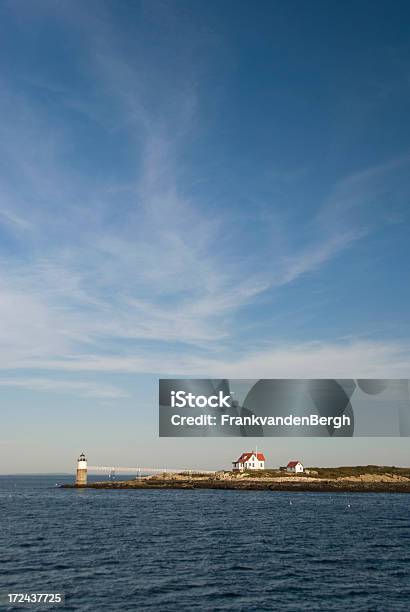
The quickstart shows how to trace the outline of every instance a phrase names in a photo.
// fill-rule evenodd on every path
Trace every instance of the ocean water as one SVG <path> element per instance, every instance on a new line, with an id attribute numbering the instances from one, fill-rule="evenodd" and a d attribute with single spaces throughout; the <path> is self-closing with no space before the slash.
<path id="1" fill-rule="evenodd" d="M 187 610 L 284 611 L 320 610 L 331 611 L 410 611 L 410 494 L 348 494 L 253 492 L 245 491 L 179 490 L 66 490 L 55 487 L 56 482 L 72 482 L 72 476 L 0 477 L 0 592 L 65 592 L 65 605 L 54 609 L 91 611 L 156 610 L 163 612 Z M 5 606 L 5 610 L 22 609 Z"/>

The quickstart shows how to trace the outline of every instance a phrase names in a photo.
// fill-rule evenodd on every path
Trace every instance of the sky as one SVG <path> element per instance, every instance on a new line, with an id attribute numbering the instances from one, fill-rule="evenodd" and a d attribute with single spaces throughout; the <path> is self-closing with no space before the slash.
<path id="1" fill-rule="evenodd" d="M 407 24 L 410 10 L 407 2 L 267 1 L 92 1 L 0 1 L 0 473 L 73 471 L 78 453 L 86 451 L 92 464 L 227 468 L 240 452 L 261 441 L 234 439 L 158 439 L 158 377 L 269 378 L 323 378 L 410 377 L 409 283 L 410 157 L 410 41 Z M 281 465 L 289 459 L 300 459 L 307 465 L 368 464 L 410 465 L 409 439 L 263 439 L 268 465 Z"/>

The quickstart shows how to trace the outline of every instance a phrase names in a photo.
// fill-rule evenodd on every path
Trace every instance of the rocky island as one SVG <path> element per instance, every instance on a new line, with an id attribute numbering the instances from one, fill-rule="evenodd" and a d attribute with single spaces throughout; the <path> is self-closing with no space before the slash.
<path id="1" fill-rule="evenodd" d="M 177 473 L 165 473 L 128 480 L 113 480 L 80 484 L 64 484 L 62 488 L 123 489 L 209 489 L 232 490 L 258 490 L 300 492 L 369 492 L 410 493 L 410 468 L 402 468 L 386 466 L 352 466 L 333 468 L 309 468 L 301 475 L 288 473 L 282 470 L 264 470 L 244 472 L 220 471 L 212 474 L 183 472 Z"/>

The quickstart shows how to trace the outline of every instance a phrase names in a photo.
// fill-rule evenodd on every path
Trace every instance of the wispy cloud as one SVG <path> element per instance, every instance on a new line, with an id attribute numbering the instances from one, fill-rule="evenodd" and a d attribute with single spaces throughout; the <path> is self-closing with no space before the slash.
<path id="1" fill-rule="evenodd" d="M 339 254 L 350 247 L 353 243 L 364 235 L 364 231 L 353 230 L 343 233 L 338 233 L 303 250 L 299 253 L 291 256 L 285 256 L 282 261 L 283 267 L 281 274 L 277 280 L 277 285 L 283 285 L 291 282 L 308 273 L 315 271 Z"/>
<path id="2" fill-rule="evenodd" d="M 56 380 L 52 379 L 31 377 L 25 378 L 0 378 L 0 387 L 20 388 L 31 391 L 60 393 L 102 399 L 117 399 L 127 397 L 127 393 L 115 386 L 104 384 L 90 382 L 72 381 Z"/>
<path id="3" fill-rule="evenodd" d="M 369 231 L 380 228 L 385 222 L 387 218 L 392 216 L 399 207 L 403 211 L 403 205 L 408 199 L 410 195 L 410 154 L 391 158 L 383 163 L 375 164 L 352 173 L 337 182 L 317 217 L 318 222 L 326 229 L 337 226 L 340 232 L 344 232 L 347 226 Z"/>
<path id="4" fill-rule="evenodd" d="M 316 372 L 347 371 L 353 363 L 365 369 L 380 370 L 393 360 L 399 370 L 397 347 L 352 344 L 350 348 L 333 344 L 295 346 L 280 350 L 258 351 L 259 339 L 242 347 L 247 356 L 229 359 L 229 343 L 242 335 L 235 318 L 246 306 L 257 304 L 266 291 L 284 291 L 289 284 L 319 270 L 346 251 L 374 227 L 368 219 L 369 207 L 386 195 L 397 173 L 408 169 L 409 159 L 404 157 L 341 179 L 324 203 L 317 202 L 318 214 L 306 214 L 296 240 L 273 246 L 265 241 L 250 248 L 232 236 L 236 218 L 192 196 L 195 179 L 186 161 L 189 138 L 198 131 L 200 116 L 195 80 L 181 70 L 176 87 L 165 73 L 150 73 L 141 59 L 130 60 L 109 21 L 77 6 L 78 26 L 70 21 L 82 43 L 81 79 L 86 85 L 82 94 L 41 75 L 27 75 L 18 86 L 3 79 L 0 109 L 4 121 L 0 136 L 0 153 L 4 162 L 4 188 L 0 194 L 0 223 L 13 244 L 13 252 L 0 253 L 0 314 L 1 320 L 0 367 L 78 371 L 151 372 L 248 376 L 289 375 L 291 371 Z M 36 99 L 33 104 L 21 83 L 46 91 L 55 102 L 54 112 L 82 118 L 96 139 L 95 156 L 100 145 L 107 152 L 101 163 L 107 174 L 85 156 L 76 144 L 76 134 Z M 25 383 L 27 388 L 53 388 L 98 396 L 96 387 L 30 378 Z M 110 149 L 112 141 L 129 165 L 115 174 Z M 280 217 L 283 234 L 294 233 L 279 205 L 274 220 Z M 401 181 L 401 189 L 410 195 L 410 184 Z M 275 337 L 263 341 L 275 346 Z M 266 218 L 262 229 L 269 234 Z M 351 213 L 366 208 L 367 214 Z M 59 15 L 69 19 L 66 9 Z M 285 182 L 294 180 L 291 173 Z"/>
<path id="5" fill-rule="evenodd" d="M 185 375 L 236 378 L 296 378 L 321 378 L 325 377 L 350 378 L 382 377 L 407 378 L 410 365 L 410 347 L 399 343 L 388 343 L 364 341 L 353 342 L 322 342 L 291 344 L 285 344 L 277 348 L 255 350 L 229 356 L 216 353 L 206 357 L 182 354 L 167 354 L 163 352 L 139 357 L 134 355 L 122 356 L 103 356 L 91 355 L 75 356 L 63 360 L 41 361 L 37 364 L 39 368 L 72 372 L 104 372 L 137 374 L 144 373 L 155 373 L 181 376 Z"/>
<path id="6" fill-rule="evenodd" d="M 11 224 L 17 228 L 25 230 L 26 229 L 32 229 L 32 225 L 28 222 L 12 212 L 9 211 L 4 208 L 0 209 L 0 217 L 7 223 Z M 3 202 L 6 198 L 4 196 L 0 198 Z"/>

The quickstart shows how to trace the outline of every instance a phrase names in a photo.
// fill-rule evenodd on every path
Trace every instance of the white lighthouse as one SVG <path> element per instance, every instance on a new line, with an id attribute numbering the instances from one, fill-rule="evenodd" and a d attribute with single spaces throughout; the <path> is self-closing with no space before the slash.
<path id="1" fill-rule="evenodd" d="M 83 454 L 82 452 L 77 461 L 76 484 L 78 486 L 82 486 L 87 484 L 87 459 L 84 453 Z"/>

